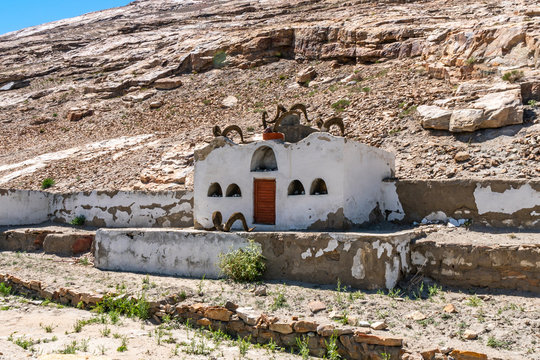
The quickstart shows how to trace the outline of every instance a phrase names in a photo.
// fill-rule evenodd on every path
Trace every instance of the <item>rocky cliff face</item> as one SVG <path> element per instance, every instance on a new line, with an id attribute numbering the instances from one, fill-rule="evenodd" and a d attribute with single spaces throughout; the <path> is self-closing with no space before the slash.
<path id="1" fill-rule="evenodd" d="M 276 103 L 306 103 L 310 117 L 315 120 L 337 115 L 344 117 L 347 136 L 397 153 L 397 176 L 410 178 L 491 177 L 513 177 L 536 178 L 540 175 L 540 133 L 536 103 L 540 101 L 540 9 L 522 1 L 263 1 L 213 1 L 137 0 L 126 6 L 33 27 L 0 36 L 0 186 L 36 188 L 44 177 L 54 177 L 57 190 L 101 188 L 174 188 L 190 186 L 191 152 L 211 139 L 212 125 L 239 124 L 250 141 L 261 132 L 260 112 L 266 108 L 272 117 Z M 296 83 L 296 73 L 312 65 L 315 77 L 309 82 Z M 223 103 L 224 98 L 233 96 L 236 100 Z"/>

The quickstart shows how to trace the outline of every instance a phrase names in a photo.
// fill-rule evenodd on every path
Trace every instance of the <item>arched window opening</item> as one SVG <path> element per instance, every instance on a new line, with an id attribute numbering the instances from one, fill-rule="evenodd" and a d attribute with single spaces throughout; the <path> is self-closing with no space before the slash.
<path id="1" fill-rule="evenodd" d="M 212 183 L 209 188 L 207 196 L 210 197 L 222 197 L 223 195 L 221 187 L 219 184 L 220 183 Z"/>
<path id="2" fill-rule="evenodd" d="M 320 178 L 316 178 L 313 182 L 311 186 L 310 193 L 310 195 L 324 195 L 328 194 L 328 192 L 326 184 L 324 180 Z"/>
<path id="3" fill-rule="evenodd" d="M 236 184 L 230 184 L 227 188 L 226 193 L 226 197 L 241 197 L 241 191 L 238 185 Z"/>
<path id="4" fill-rule="evenodd" d="M 266 146 L 262 146 L 257 149 L 254 153 L 251 162 L 251 168 L 250 166 L 252 172 L 257 172 L 274 171 L 278 170 L 276 159 L 274 152 L 270 147 Z"/>
<path id="5" fill-rule="evenodd" d="M 306 193 L 302 184 L 299 180 L 295 180 L 291 182 L 288 188 L 288 195 L 303 195 Z"/>

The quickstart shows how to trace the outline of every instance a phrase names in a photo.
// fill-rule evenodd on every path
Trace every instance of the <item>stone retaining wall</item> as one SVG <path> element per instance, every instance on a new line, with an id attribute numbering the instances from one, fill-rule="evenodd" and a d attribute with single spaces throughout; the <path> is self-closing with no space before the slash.
<path id="1" fill-rule="evenodd" d="M 540 229 L 540 181 L 476 179 L 453 179 L 449 180 L 407 180 L 389 181 L 384 183 L 379 218 L 409 224 L 413 222 L 420 222 L 425 218 L 449 218 L 470 220 L 474 223 L 498 228 L 517 227 L 528 229 Z M 17 225 L 34 224 L 50 220 L 67 224 L 77 215 L 85 215 L 89 225 L 101 227 L 193 227 L 193 192 L 185 191 L 144 192 L 140 191 L 96 191 L 65 194 L 54 194 L 46 192 L 21 190 L 0 190 L 0 225 Z"/>
<path id="2" fill-rule="evenodd" d="M 43 228 L 22 228 L 9 230 L 0 232 L 0 251 L 37 251 L 42 250 L 46 253 L 68 256 L 74 255 L 90 251 L 94 238 L 94 232 L 76 229 L 57 227 L 45 227 Z"/>
<path id="3" fill-rule="evenodd" d="M 386 208 L 395 209 L 390 215 L 390 219 L 395 219 L 405 223 L 420 222 L 431 215 L 472 220 L 472 223 L 501 228 L 510 227 L 518 227 L 532 229 L 540 229 L 540 181 L 475 179 L 453 179 L 451 180 L 400 180 L 395 183 L 395 192 L 399 201 L 399 206 L 394 204 L 396 199 Z"/>
<path id="4" fill-rule="evenodd" d="M 193 226 L 193 194 L 189 191 L 171 191 L 155 192 L 133 191 L 96 191 L 61 194 L 37 191 L 17 190 L 0 190 L 0 225 L 26 225 L 42 223 L 49 220 L 60 223 L 69 223 L 76 217 L 82 215 L 86 217 L 86 225 L 98 227 L 188 227 Z"/>
<path id="5" fill-rule="evenodd" d="M 338 278 L 345 285 L 363 289 L 393 288 L 402 278 L 418 272 L 434 279 L 441 284 L 463 287 L 478 287 L 501 288 L 540 292 L 540 244 L 536 243 L 532 232 L 530 244 L 512 245 L 472 241 L 461 243 L 452 241 L 452 232 L 445 238 L 437 231 L 435 225 L 412 230 L 387 234 L 278 232 L 228 233 L 181 229 L 101 229 L 96 232 L 95 263 L 99 269 L 143 272 L 181 276 L 208 277 L 214 278 L 219 276 L 218 263 L 219 253 L 246 246 L 250 239 L 261 245 L 267 264 L 265 279 L 297 281 L 322 284 L 335 284 Z M 422 238 L 429 232 L 428 238 Z"/>
<path id="6" fill-rule="evenodd" d="M 266 279 L 307 281 L 311 283 L 335 284 L 338 278 L 345 284 L 358 288 L 373 289 L 394 287 L 404 274 L 408 273 L 410 265 L 410 254 L 409 245 L 412 240 L 423 235 L 424 231 L 420 229 L 387 234 L 383 233 L 316 233 L 294 232 L 238 232 L 230 233 L 180 229 L 100 229 L 96 232 L 95 263 L 99 269 L 145 272 L 182 276 L 208 277 L 215 278 L 219 276 L 218 262 L 220 253 L 225 253 L 235 248 L 244 247 L 250 239 L 260 244 L 267 263 Z"/>
<path id="7" fill-rule="evenodd" d="M 252 342 L 264 344 L 273 341 L 277 346 L 297 349 L 297 338 L 301 340 L 306 339 L 311 356 L 325 357 L 326 351 L 326 344 L 335 333 L 339 353 L 345 359 L 379 359 L 383 354 L 387 354 L 387 359 L 392 360 L 401 359 L 403 342 L 401 338 L 388 337 L 381 334 L 373 334 L 369 328 L 358 328 L 338 326 L 332 323 L 319 323 L 314 321 L 302 320 L 295 316 L 290 319 L 282 319 L 255 311 L 250 308 L 241 308 L 230 302 L 223 306 L 214 306 L 199 303 L 191 304 L 178 303 L 179 297 L 174 294 L 160 301 L 150 303 L 150 314 L 158 324 L 165 315 L 173 319 L 176 318 L 184 322 L 188 321 L 196 327 L 209 328 L 222 331 L 236 337 L 247 338 Z M 56 289 L 38 281 L 27 281 L 8 274 L 0 274 L 0 281 L 11 287 L 13 292 L 30 297 L 45 299 L 85 309 L 90 309 L 103 300 L 104 295 L 89 293 L 62 287 Z"/>
<path id="8" fill-rule="evenodd" d="M 437 241 L 422 239 L 411 245 L 411 260 L 414 268 L 421 271 L 421 273 L 434 279 L 439 283 L 459 287 L 481 287 L 515 289 L 540 293 L 540 243 L 533 244 L 511 245 L 492 244 L 488 245 L 467 244 Z"/>

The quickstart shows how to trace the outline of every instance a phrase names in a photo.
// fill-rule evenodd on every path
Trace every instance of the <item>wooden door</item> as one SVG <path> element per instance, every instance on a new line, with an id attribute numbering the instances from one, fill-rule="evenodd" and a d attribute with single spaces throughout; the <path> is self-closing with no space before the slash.
<path id="1" fill-rule="evenodd" d="M 275 207 L 276 187 L 276 183 L 275 179 L 254 179 L 254 223 L 275 225 Z"/>

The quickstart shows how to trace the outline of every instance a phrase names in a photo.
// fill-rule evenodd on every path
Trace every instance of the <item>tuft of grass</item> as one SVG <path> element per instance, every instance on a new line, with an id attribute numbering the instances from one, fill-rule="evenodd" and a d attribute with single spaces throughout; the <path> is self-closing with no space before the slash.
<path id="1" fill-rule="evenodd" d="M 219 256 L 219 267 L 222 274 L 231 279 L 238 282 L 253 282 L 260 279 L 266 269 L 265 258 L 262 254 L 261 246 L 250 240 L 247 247 L 240 249 L 231 251 L 225 254 L 221 253 Z"/>
<path id="2" fill-rule="evenodd" d="M 0 294 L 5 297 L 9 295 L 10 295 L 12 288 L 11 286 L 7 286 L 5 283 L 1 282 L 0 285 Z"/>
<path id="3" fill-rule="evenodd" d="M 534 100 L 529 100 L 528 103 L 529 106 L 533 107 L 537 107 L 538 105 L 538 101 Z"/>
<path id="4" fill-rule="evenodd" d="M 81 215 L 77 216 L 73 219 L 72 219 L 70 223 L 73 225 L 77 226 L 81 226 L 85 224 L 86 220 L 86 217 L 84 215 Z"/>
<path id="5" fill-rule="evenodd" d="M 509 341 L 504 341 L 496 339 L 494 336 L 490 336 L 488 339 L 487 343 L 486 345 L 490 347 L 495 348 L 510 349 L 511 342 Z"/>
<path id="6" fill-rule="evenodd" d="M 330 360 L 336 360 L 341 359 L 341 357 L 338 352 L 337 338 L 337 334 L 335 331 L 328 341 L 325 340 L 326 354 L 326 358 Z"/>
<path id="7" fill-rule="evenodd" d="M 149 309 L 150 307 L 143 294 L 139 299 L 128 298 L 125 296 L 117 296 L 115 297 L 111 295 L 105 296 L 103 300 L 97 304 L 94 309 L 98 313 L 108 313 L 111 319 L 111 323 L 115 324 L 118 320 L 118 315 L 124 315 L 130 317 L 137 317 L 144 320 L 150 318 Z"/>
<path id="8" fill-rule="evenodd" d="M 124 352 L 128 350 L 127 345 L 127 337 L 123 336 L 125 337 L 122 337 L 121 345 L 117 348 L 117 352 Z"/>
<path id="9" fill-rule="evenodd" d="M 55 180 L 52 178 L 45 178 L 41 183 L 41 189 L 45 190 L 51 187 L 55 184 Z"/>
<path id="10" fill-rule="evenodd" d="M 77 261 L 77 263 L 85 266 L 90 265 L 90 263 L 89 259 L 85 256 L 80 258 Z"/>
<path id="11" fill-rule="evenodd" d="M 64 349 L 60 350 L 59 353 L 62 354 L 76 354 L 76 353 L 79 348 L 76 339 L 69 344 L 65 345 Z"/>
<path id="12" fill-rule="evenodd" d="M 470 57 L 465 61 L 466 65 L 472 65 L 476 63 L 477 63 L 477 59 L 473 56 Z"/>
<path id="13" fill-rule="evenodd" d="M 398 116 L 400 118 L 402 118 L 411 114 L 416 111 L 417 107 L 417 105 L 413 105 L 409 107 L 404 109 Z"/>
<path id="14" fill-rule="evenodd" d="M 299 351 L 299 353 L 304 360 L 309 358 L 309 350 L 308 341 L 309 341 L 308 337 L 304 335 L 302 338 L 298 337 L 297 336 L 296 341 Z"/>
<path id="15" fill-rule="evenodd" d="M 280 308 L 286 307 L 287 305 L 287 301 L 285 295 L 284 289 L 280 289 L 282 290 L 278 290 L 277 296 L 274 298 L 274 302 L 273 303 L 270 307 L 270 309 L 274 311 Z"/>
<path id="16" fill-rule="evenodd" d="M 524 76 L 524 72 L 520 70 L 514 70 L 507 72 L 502 75 L 502 80 L 512 83 L 516 82 L 523 78 Z"/>
<path id="17" fill-rule="evenodd" d="M 250 345 L 251 335 L 245 338 L 239 338 L 237 339 L 237 343 L 241 356 L 244 357 L 249 349 Z"/>
<path id="18" fill-rule="evenodd" d="M 478 296 L 474 295 L 467 300 L 466 304 L 472 307 L 476 307 L 480 306 L 483 302 Z"/>
<path id="19" fill-rule="evenodd" d="M 350 100 L 346 99 L 341 99 L 331 105 L 332 108 L 338 112 L 343 112 L 350 104 Z"/>

